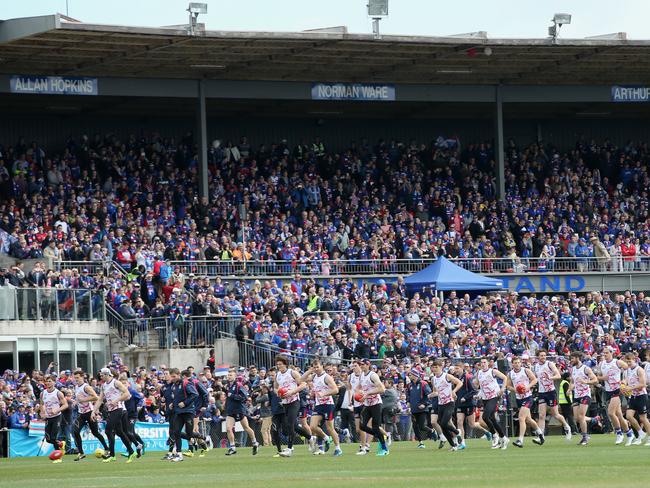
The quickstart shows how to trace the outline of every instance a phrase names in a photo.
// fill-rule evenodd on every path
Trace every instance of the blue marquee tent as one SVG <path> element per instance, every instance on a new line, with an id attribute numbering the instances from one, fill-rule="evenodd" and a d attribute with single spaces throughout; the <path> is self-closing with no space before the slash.
<path id="1" fill-rule="evenodd" d="M 445 291 L 460 290 L 464 291 L 477 290 L 484 290 L 486 291 L 503 289 L 503 284 L 501 280 L 488 277 L 469 271 L 455 264 L 444 257 L 439 257 L 435 262 L 424 269 L 406 278 L 405 279 L 405 284 L 410 291 L 420 291 L 424 288 L 429 288 L 433 291 Z"/>

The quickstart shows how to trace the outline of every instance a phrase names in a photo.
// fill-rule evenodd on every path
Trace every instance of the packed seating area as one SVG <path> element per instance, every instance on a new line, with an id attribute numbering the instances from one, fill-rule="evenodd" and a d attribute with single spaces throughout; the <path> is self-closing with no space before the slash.
<path id="1" fill-rule="evenodd" d="M 168 260 L 261 261 L 277 260 L 300 263 L 304 271 L 319 260 L 371 260 L 424 259 L 440 255 L 463 260 L 513 258 L 520 267 L 529 258 L 543 258 L 545 268 L 552 269 L 555 258 L 574 257 L 576 268 L 593 256 L 604 269 L 620 270 L 649 269 L 650 257 L 648 237 L 648 144 L 635 141 L 619 148 L 608 141 L 578 141 L 574 148 L 554 148 L 552 144 L 518 146 L 511 140 L 506 149 L 506 201 L 496 199 L 494 153 L 489 143 L 463 144 L 457 139 L 440 137 L 432 142 L 383 140 L 351 142 L 346 151 L 329 151 L 326 141 L 254 143 L 243 136 L 239 142 L 213 143 L 209 153 L 209 199 L 198 199 L 198 163 L 191 134 L 178 140 L 145 133 L 122 140 L 112 135 L 70 138 L 62 149 L 55 151 L 25 140 L 0 146 L 0 251 L 20 259 L 46 257 L 50 262 L 115 260 L 127 270 L 140 265 L 152 272 L 156 255 Z M 241 203 L 249 210 L 245 223 L 238 215 Z"/>
<path id="2" fill-rule="evenodd" d="M 27 273 L 20 264 L 0 272 L 0 285 L 100 290 L 122 318 L 140 321 L 120 331 L 130 343 L 138 340 L 138 332 L 151 329 L 149 319 L 163 319 L 172 326 L 161 333 L 160 346 L 201 346 L 212 342 L 218 330 L 200 317 L 235 317 L 226 330 L 244 339 L 305 354 L 339 349 L 341 355 L 379 358 L 385 355 L 474 355 L 533 342 L 553 350 L 596 349 L 606 342 L 625 346 L 648 338 L 649 297 L 639 294 L 536 297 L 501 296 L 432 298 L 407 295 L 402 281 L 372 284 L 338 277 L 320 283 L 298 273 L 323 260 L 362 262 L 375 260 L 424 259 L 441 255 L 460 261 L 482 260 L 479 272 L 490 259 L 510 256 L 521 267 L 526 259 L 539 258 L 550 271 L 556 258 L 571 257 L 573 269 L 585 272 L 593 261 L 600 270 L 647 270 L 649 261 L 647 144 L 631 142 L 619 148 L 609 142 L 581 141 L 566 152 L 547 144 L 518 147 L 511 140 L 506 151 L 506 202 L 496 199 L 492 146 L 486 143 L 464 145 L 457 139 L 440 137 L 429 144 L 410 141 L 352 142 L 345 151 L 331 152 L 323 141 L 253 145 L 249 140 L 212 144 L 209 156 L 210 199 L 200 200 L 197 195 L 197 161 L 191 134 L 179 140 L 152 134 L 119 139 L 114 136 L 72 137 L 59 152 L 23 140 L 0 147 L 1 206 L 0 240 L 2 252 L 19 259 L 43 259 Z M 207 260 L 234 266 L 244 261 L 298 263 L 283 272 L 296 272 L 292 280 L 252 282 L 208 278 L 169 263 L 178 260 Z M 240 203 L 249 210 L 246 222 L 239 218 Z M 78 261 L 78 267 L 61 267 L 63 261 Z M 126 273 L 105 265 L 113 259 Z"/>
<path id="3" fill-rule="evenodd" d="M 155 334 L 160 347 L 207 347 L 221 334 L 232 335 L 240 342 L 240 355 L 256 365 L 243 372 L 256 389 L 276 354 L 287 353 L 298 363 L 317 356 L 343 368 L 352 357 L 372 359 L 396 388 L 395 422 L 406 421 L 394 434 L 409 439 L 410 406 L 404 399 L 404 381 L 411 366 L 438 356 L 455 363 L 486 355 L 505 358 L 534 356 L 541 347 L 556 356 L 561 369 L 566 369 L 566 356 L 573 351 L 585 352 L 587 364 L 595 365 L 605 345 L 620 353 L 646 350 L 650 341 L 650 297 L 641 292 L 519 296 L 516 292 L 473 296 L 451 292 L 442 297 L 407 293 L 403 279 L 367 281 L 341 277 L 316 280 L 312 275 L 328 276 L 327 262 L 357 263 L 423 260 L 443 255 L 478 271 L 492 271 L 491 259 L 510 258 L 513 271 L 522 271 L 535 258 L 535 269 L 552 271 L 556 260 L 570 258 L 570 269 L 580 271 L 649 271 L 648 148 L 644 142 L 617 147 L 608 142 L 579 141 L 569 152 L 547 145 L 507 146 L 505 203 L 496 198 L 492 149 L 488 143 L 462 145 L 460 140 L 440 138 L 431 143 L 387 141 L 351 143 L 347 150 L 335 154 L 320 140 L 292 145 L 284 142 L 254 146 L 245 139 L 212 146 L 209 156 L 210 199 L 197 198 L 197 162 L 191 135 L 179 140 L 151 135 L 120 140 L 113 136 L 70 139 L 60 153 L 24 141 L 0 147 L 0 250 L 13 258 L 39 260 L 29 271 L 21 263 L 0 271 L 0 287 L 50 289 L 90 292 L 88 318 L 95 318 L 100 295 L 123 321 L 117 331 L 129 343 L 142 343 L 145 334 Z M 6 371 L 0 382 L 1 406 L 13 429 L 29 425 L 43 374 Z M 278 273 L 292 278 L 251 280 L 206 276 L 176 261 L 213 261 L 217 272 L 247 268 L 256 275 L 263 263 L 279 262 Z M 131 372 L 143 397 L 142 421 L 161 422 L 158 370 Z M 211 365 L 196 376 L 212 391 L 204 419 L 219 431 L 224 390 Z M 261 424 L 269 412 L 260 387 L 248 413 Z M 48 373 L 56 373 L 62 389 L 73 385 L 70 373 L 50 366 Z M 45 292 L 29 300 L 28 308 L 49 295 Z M 242 204 L 249 210 L 245 222 L 238 213 Z"/>

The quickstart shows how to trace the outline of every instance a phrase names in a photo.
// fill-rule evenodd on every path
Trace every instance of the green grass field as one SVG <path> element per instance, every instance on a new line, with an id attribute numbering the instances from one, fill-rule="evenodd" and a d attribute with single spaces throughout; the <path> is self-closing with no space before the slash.
<path id="1" fill-rule="evenodd" d="M 610 435 L 593 436 L 589 447 L 577 447 L 577 439 L 568 444 L 559 436 L 550 437 L 544 446 L 535 446 L 528 437 L 522 450 L 511 445 L 506 451 L 491 450 L 486 440 L 469 441 L 467 450 L 454 453 L 439 449 L 431 441 L 424 450 L 416 449 L 416 443 L 394 443 L 389 457 L 355 456 L 357 445 L 345 444 L 343 457 L 335 458 L 329 455 L 316 457 L 309 454 L 305 446 L 297 446 L 294 456 L 288 459 L 272 458 L 274 448 L 262 448 L 257 457 L 252 457 L 250 449 L 241 449 L 236 457 L 226 458 L 223 449 L 212 450 L 203 458 L 186 459 L 179 464 L 160 460 L 162 453 L 152 452 L 128 466 L 122 457 L 116 463 L 104 464 L 94 458 L 89 458 L 79 463 L 73 462 L 73 456 L 66 456 L 62 464 L 54 465 L 45 457 L 7 460 L 0 461 L 0 487 L 81 487 L 85 488 L 122 486 L 131 488 L 147 486 L 189 488 L 224 486 L 229 488 L 244 487 L 366 487 L 373 483 L 377 486 L 442 487 L 496 486 L 501 487 L 619 487 L 650 487 L 650 446 L 613 446 L 614 437 Z"/>

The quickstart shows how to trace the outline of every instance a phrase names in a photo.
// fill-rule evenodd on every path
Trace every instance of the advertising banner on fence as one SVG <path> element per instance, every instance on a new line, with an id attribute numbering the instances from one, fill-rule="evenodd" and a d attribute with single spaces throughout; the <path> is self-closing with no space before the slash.
<path id="1" fill-rule="evenodd" d="M 69 77 L 47 76 L 25 76 L 13 75 L 10 80 L 10 93 L 31 94 L 66 95 L 77 95 L 94 96 L 98 95 L 98 78 L 92 78 Z"/>
<path id="2" fill-rule="evenodd" d="M 45 442 L 43 433 L 39 430 L 40 422 L 36 421 L 35 429 L 10 429 L 9 444 L 9 457 L 46 456 L 53 450 L 52 446 Z M 142 422 L 136 422 L 135 430 L 145 442 L 146 450 L 151 451 L 164 451 L 168 449 L 166 442 L 168 437 L 168 423 L 157 424 Z M 81 434 L 85 454 L 93 452 L 102 446 L 87 428 Z M 119 437 L 116 437 L 116 452 L 122 452 L 126 451 Z M 101 423 L 100 430 L 104 434 L 105 424 Z M 182 446 L 187 447 L 185 439 Z"/>

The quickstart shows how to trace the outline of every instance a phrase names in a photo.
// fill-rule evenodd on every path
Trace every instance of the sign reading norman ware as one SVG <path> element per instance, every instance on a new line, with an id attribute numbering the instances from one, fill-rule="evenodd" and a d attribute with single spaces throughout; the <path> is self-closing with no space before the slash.
<path id="1" fill-rule="evenodd" d="M 637 103 L 650 102 L 650 87 L 636 86 L 611 86 L 611 100 L 614 102 L 635 102 Z"/>
<path id="2" fill-rule="evenodd" d="M 16 75 L 11 77 L 10 82 L 10 89 L 11 93 L 32 94 L 67 95 L 98 95 L 98 82 L 97 78 L 66 77 L 48 76 L 20 76 Z"/>
<path id="3" fill-rule="evenodd" d="M 395 89 L 394 85 L 369 84 L 329 83 L 313 83 L 311 93 L 313 100 L 368 101 L 395 101 Z"/>

